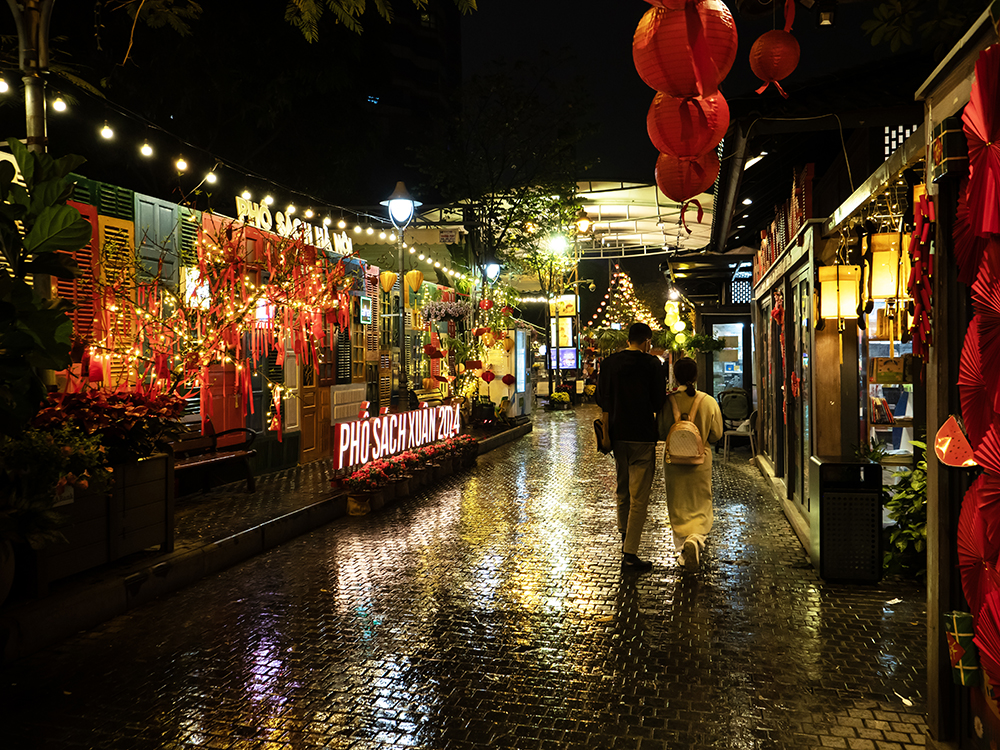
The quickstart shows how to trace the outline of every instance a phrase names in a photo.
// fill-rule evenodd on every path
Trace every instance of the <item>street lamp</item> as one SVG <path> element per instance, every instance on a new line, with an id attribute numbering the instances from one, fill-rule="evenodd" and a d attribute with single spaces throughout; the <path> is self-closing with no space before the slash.
<path id="1" fill-rule="evenodd" d="M 381 205 L 387 206 L 390 220 L 397 231 L 397 242 L 399 261 L 399 282 L 400 286 L 399 301 L 399 340 L 400 362 L 399 403 L 405 410 L 409 405 L 407 389 L 405 322 L 405 311 L 404 300 L 405 290 L 403 240 L 404 229 L 412 222 L 416 207 L 423 204 L 413 200 L 402 181 L 398 181 L 392 194 L 386 200 L 381 201 Z"/>

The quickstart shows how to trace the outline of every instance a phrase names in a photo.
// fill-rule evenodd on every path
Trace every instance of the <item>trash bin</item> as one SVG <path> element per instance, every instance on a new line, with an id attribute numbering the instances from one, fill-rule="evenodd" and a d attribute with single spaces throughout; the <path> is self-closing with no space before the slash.
<path id="1" fill-rule="evenodd" d="M 881 581 L 882 572 L 882 470 L 880 464 L 865 459 L 812 456 L 810 462 L 809 510 L 811 561 L 823 579 L 828 581 L 870 583 Z"/>

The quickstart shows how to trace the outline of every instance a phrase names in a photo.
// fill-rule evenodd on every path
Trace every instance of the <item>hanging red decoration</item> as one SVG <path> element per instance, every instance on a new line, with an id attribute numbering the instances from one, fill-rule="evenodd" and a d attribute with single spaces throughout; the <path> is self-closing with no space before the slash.
<path id="1" fill-rule="evenodd" d="M 913 355 L 926 359 L 932 340 L 931 313 L 932 309 L 931 288 L 934 255 L 931 251 L 931 240 L 935 218 L 934 202 L 923 193 L 914 207 L 914 229 L 911 235 L 908 251 L 911 259 L 911 271 L 907 286 L 908 294 L 913 300 L 911 335 L 913 340 Z"/>
<path id="2" fill-rule="evenodd" d="M 514 375 L 508 373 L 501 378 L 502 382 L 509 387 L 513 385 L 517 381 Z"/>
<path id="3" fill-rule="evenodd" d="M 973 455 L 973 450 L 958 418 L 954 415 L 951 415 L 939 429 L 935 437 L 934 446 L 935 453 L 938 459 L 942 464 L 953 467 L 964 468 L 973 467 L 977 465 Z"/>
<path id="4" fill-rule="evenodd" d="M 660 92 L 656 94 L 647 115 L 647 130 L 651 141 L 658 151 L 682 158 L 698 158 L 719 145 L 728 128 L 730 115 L 728 105 L 721 93 L 706 97 L 678 98 Z"/>
<path id="5" fill-rule="evenodd" d="M 490 310 L 494 305 L 493 300 L 489 299 L 480 300 L 479 305 L 480 309 L 486 310 Z"/>
<path id="6" fill-rule="evenodd" d="M 669 154 L 661 153 L 657 160 L 655 174 L 657 185 L 665 195 L 678 203 L 682 203 L 707 190 L 713 185 L 718 175 L 720 166 L 719 158 L 713 150 L 698 159 L 680 159 Z"/>
<path id="7" fill-rule="evenodd" d="M 464 364 L 467 369 L 482 369 L 483 365 L 482 360 L 466 360 Z"/>
<path id="8" fill-rule="evenodd" d="M 772 30 L 764 34 L 754 42 L 750 54 L 750 63 L 751 69 L 757 77 L 764 81 L 764 85 L 756 90 L 759 95 L 772 83 L 784 99 L 789 97 L 779 82 L 792 73 L 797 66 L 800 58 L 800 50 L 798 42 L 787 30 Z"/>
<path id="9" fill-rule="evenodd" d="M 496 376 L 492 371 L 486 370 L 481 376 L 484 381 L 488 384 L 494 380 Z"/>
<path id="10" fill-rule="evenodd" d="M 639 75 L 651 88 L 677 97 L 710 96 L 717 92 L 718 86 L 732 67 L 737 52 L 737 33 L 732 14 L 721 0 L 703 0 L 699 2 L 686 2 L 682 8 L 669 7 L 655 7 L 648 10 L 639 23 L 633 38 L 633 59 Z"/>

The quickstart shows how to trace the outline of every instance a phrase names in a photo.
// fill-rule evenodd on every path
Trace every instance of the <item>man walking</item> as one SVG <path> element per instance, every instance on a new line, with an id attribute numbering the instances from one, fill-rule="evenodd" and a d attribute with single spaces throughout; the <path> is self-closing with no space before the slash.
<path id="1" fill-rule="evenodd" d="M 652 330 L 645 323 L 634 323 L 629 329 L 627 349 L 605 358 L 601 365 L 595 397 L 598 404 L 609 416 L 609 433 L 616 465 L 617 480 L 616 493 L 618 528 L 623 540 L 623 566 L 641 573 L 650 570 L 653 564 L 638 558 L 637 553 L 646 516 L 655 469 L 658 434 L 656 416 L 664 404 L 666 389 L 665 371 L 658 358 L 649 354 L 652 343 Z"/>

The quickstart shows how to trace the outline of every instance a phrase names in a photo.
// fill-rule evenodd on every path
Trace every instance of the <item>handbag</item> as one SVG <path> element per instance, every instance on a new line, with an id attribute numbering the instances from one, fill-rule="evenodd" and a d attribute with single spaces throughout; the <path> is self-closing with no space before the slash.
<path id="1" fill-rule="evenodd" d="M 609 414 L 603 411 L 602 417 L 594 420 L 594 426 L 596 442 L 596 447 L 599 452 L 605 455 L 609 454 L 612 450 L 610 436 L 605 426 L 609 423 Z"/>

